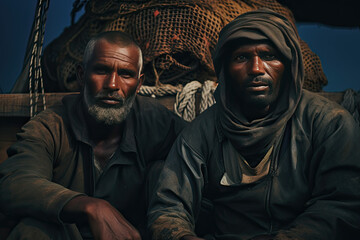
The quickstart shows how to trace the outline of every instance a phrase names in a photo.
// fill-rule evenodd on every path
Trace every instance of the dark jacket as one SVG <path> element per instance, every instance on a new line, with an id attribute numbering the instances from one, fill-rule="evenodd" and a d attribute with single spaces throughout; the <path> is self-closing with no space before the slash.
<path id="1" fill-rule="evenodd" d="M 150 204 L 149 221 L 154 239 L 179 239 L 185 235 L 194 235 L 195 221 L 199 213 L 202 198 L 210 199 L 213 205 L 214 227 L 210 233 L 217 239 L 249 239 L 258 235 L 269 234 L 277 234 L 277 239 L 321 239 L 325 240 L 338 239 L 354 239 L 360 235 L 360 130 L 350 114 L 337 104 L 315 94 L 304 90 L 295 113 L 288 122 L 282 138 L 278 155 L 271 155 L 270 171 L 266 176 L 251 184 L 235 183 L 225 186 L 220 183 L 225 171 L 225 161 L 236 161 L 227 157 L 223 150 L 228 139 L 222 134 L 218 124 L 218 117 L 217 105 L 213 106 L 197 118 L 180 135 L 169 155 L 159 180 L 157 190 Z"/>
<path id="2" fill-rule="evenodd" d="M 96 182 L 94 176 L 93 145 L 89 139 L 87 127 L 84 117 L 81 96 L 66 96 L 63 101 L 63 105 L 43 111 L 23 126 L 21 133 L 17 134 L 18 140 L 8 151 L 9 158 L 0 165 L 0 210 L 7 215 L 18 218 L 25 217 L 33 217 L 46 222 L 62 223 L 59 217 L 59 213 L 67 202 L 76 196 L 85 194 L 107 200 L 121 212 L 135 227 L 140 228 L 144 226 L 146 213 L 145 183 L 149 167 L 154 161 L 165 159 L 176 137 L 184 125 L 184 121 L 161 105 L 149 98 L 137 97 L 133 107 L 125 121 L 122 139 L 116 152 Z"/>

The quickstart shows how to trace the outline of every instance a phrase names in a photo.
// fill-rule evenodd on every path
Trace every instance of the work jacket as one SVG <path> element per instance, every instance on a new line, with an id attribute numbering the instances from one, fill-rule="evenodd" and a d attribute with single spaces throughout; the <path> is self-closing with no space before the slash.
<path id="1" fill-rule="evenodd" d="M 0 165 L 0 210 L 7 215 L 16 218 L 31 217 L 46 222 L 52 222 L 63 225 L 76 232 L 74 225 L 64 224 L 58 216 L 65 204 L 73 198 L 80 195 L 86 195 L 104 199 L 108 201 L 121 212 L 124 217 L 139 230 L 145 229 L 146 211 L 146 196 L 145 184 L 150 165 L 156 161 L 165 159 L 176 137 L 184 125 L 184 121 L 161 105 L 157 103 L 153 99 L 137 96 L 133 106 L 125 121 L 119 146 L 99 177 L 95 179 L 94 155 L 93 150 L 94 144 L 89 137 L 88 127 L 84 118 L 82 95 L 64 97 L 62 105 L 45 110 L 25 124 L 17 135 L 18 141 L 8 149 L 9 158 Z"/>
<path id="2" fill-rule="evenodd" d="M 149 223 L 154 239 L 178 239 L 186 235 L 195 235 L 195 228 L 208 226 L 202 234 L 208 234 L 207 238 L 239 240 L 249 239 L 262 235 L 275 235 L 277 239 L 321 239 L 325 240 L 338 239 L 354 239 L 360 236 L 360 130 L 351 115 L 344 109 L 335 103 L 308 91 L 304 90 L 299 105 L 283 131 L 280 143 L 270 156 L 270 166 L 267 174 L 255 182 L 245 183 L 230 172 L 237 171 L 238 159 L 232 158 L 227 149 L 229 142 L 224 136 L 218 123 L 217 106 L 213 106 L 201 115 L 181 133 L 169 154 L 159 180 L 156 192 L 151 201 L 149 212 Z M 207 215 L 199 214 L 204 198 L 209 200 Z M 222 181 L 227 173 L 233 181 Z M 229 162 L 235 169 L 225 170 Z"/>

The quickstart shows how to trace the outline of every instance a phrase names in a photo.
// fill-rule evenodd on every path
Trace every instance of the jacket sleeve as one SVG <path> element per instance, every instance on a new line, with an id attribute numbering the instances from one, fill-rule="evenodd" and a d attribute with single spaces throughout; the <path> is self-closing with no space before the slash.
<path id="1" fill-rule="evenodd" d="M 306 202 L 305 211 L 296 218 L 291 224 L 289 229 L 282 231 L 274 238 L 278 240 L 293 239 L 355 239 L 360 233 L 360 129 L 350 114 L 341 109 L 338 109 L 326 115 L 317 117 L 313 124 L 313 151 L 310 166 L 309 183 L 312 187 L 312 191 L 311 198 Z"/>
<path id="2" fill-rule="evenodd" d="M 17 134 L 18 141 L 8 149 L 9 158 L 0 165 L 0 210 L 7 215 L 15 218 L 28 217 L 34 217 L 44 221 L 61 222 L 59 218 L 59 214 L 64 205 L 74 197 L 83 194 L 72 191 L 58 184 L 52 182 L 53 171 L 55 163 L 60 147 L 61 136 L 60 132 L 63 131 L 61 125 L 56 123 L 56 119 L 48 119 L 45 122 L 42 118 L 45 114 L 40 114 L 23 126 L 21 133 Z"/>
<path id="3" fill-rule="evenodd" d="M 148 214 L 149 226 L 153 239 L 179 239 L 186 235 L 191 235 L 195 236 L 194 227 L 196 217 L 200 208 L 201 193 L 204 185 L 204 181 L 203 170 L 204 166 L 203 158 L 190 147 L 180 135 L 170 152 L 160 176 L 156 189 L 151 200 Z"/>

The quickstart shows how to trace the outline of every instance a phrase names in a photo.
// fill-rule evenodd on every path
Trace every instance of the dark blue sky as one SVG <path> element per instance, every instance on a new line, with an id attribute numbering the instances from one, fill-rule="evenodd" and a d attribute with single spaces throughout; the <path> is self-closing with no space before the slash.
<path id="1" fill-rule="evenodd" d="M 323 68 L 329 83 L 323 90 L 333 92 L 343 91 L 349 88 L 356 90 L 360 90 L 360 28 L 338 28 L 316 24 L 298 24 L 298 28 L 300 36 L 321 59 Z M 34 17 L 37 0 L 19 0 L 15 1 L 3 0 L 0 3 L 0 21 L 2 32 L 0 40 L 0 92 L 7 93 L 10 91 L 18 76 L 21 70 L 25 51 L 29 35 Z M 45 46 L 55 38 L 61 34 L 64 28 L 70 25 L 70 13 L 74 0 L 51 0 L 46 23 L 44 43 Z"/>

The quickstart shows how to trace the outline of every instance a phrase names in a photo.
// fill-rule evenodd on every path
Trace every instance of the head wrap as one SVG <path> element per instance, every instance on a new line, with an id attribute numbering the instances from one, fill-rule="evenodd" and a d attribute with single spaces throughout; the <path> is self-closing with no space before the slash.
<path id="1" fill-rule="evenodd" d="M 239 16 L 223 28 L 220 33 L 218 42 L 213 57 L 214 66 L 219 82 L 218 88 L 215 93 L 215 97 L 219 112 L 218 117 L 218 121 L 220 132 L 231 141 L 243 156 L 261 155 L 265 155 L 266 151 L 275 143 L 283 131 L 288 121 L 293 114 L 301 97 L 303 78 L 304 80 L 304 70 L 298 34 L 293 25 L 283 16 L 270 10 L 264 9 L 248 12 Z M 271 42 L 283 56 L 285 64 L 288 74 L 283 77 L 281 84 L 285 86 L 279 94 L 276 104 L 271 112 L 263 118 L 249 122 L 242 116 L 236 115 L 228 108 L 227 103 L 225 74 L 224 57 L 226 46 L 229 42 L 244 40 L 244 39 L 257 41 L 260 40 L 267 40 Z"/>

